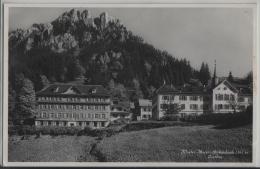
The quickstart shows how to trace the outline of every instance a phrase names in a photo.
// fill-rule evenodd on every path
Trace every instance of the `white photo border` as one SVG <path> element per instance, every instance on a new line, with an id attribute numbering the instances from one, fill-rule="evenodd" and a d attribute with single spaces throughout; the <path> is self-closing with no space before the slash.
<path id="1" fill-rule="evenodd" d="M 0 119 L 2 122 L 1 138 L 2 143 L 0 150 L 2 152 L 3 166 L 43 166 L 47 167 L 54 166 L 66 166 L 73 167 L 71 166 L 88 167 L 192 167 L 196 166 L 205 167 L 253 167 L 260 166 L 259 132 L 260 126 L 260 116 L 258 113 L 260 112 L 259 87 L 259 73 L 260 69 L 259 67 L 260 63 L 259 52 L 259 41 L 260 37 L 259 32 L 259 19 L 260 13 L 259 0 L 183 0 L 165 0 L 161 1 L 157 0 L 113 0 L 74 0 L 73 2 L 68 0 L 3 0 L 1 5 L 2 19 L 3 30 L 1 31 L 2 35 L 2 45 L 1 70 L 1 74 L 0 78 L 1 82 L 1 87 L 0 92 L 2 100 L 3 100 L 0 105 L 1 111 Z M 235 162 L 159 162 L 8 162 L 8 86 L 8 48 L 9 14 L 9 7 L 47 7 L 51 8 L 54 7 L 64 8 L 68 7 L 75 8 L 87 7 L 106 8 L 131 8 L 171 8 L 199 8 L 207 8 L 211 7 L 218 8 L 243 8 L 247 7 L 253 9 L 254 24 L 253 61 L 253 80 L 254 78 L 253 87 L 253 135 L 252 162 L 247 163 Z"/>

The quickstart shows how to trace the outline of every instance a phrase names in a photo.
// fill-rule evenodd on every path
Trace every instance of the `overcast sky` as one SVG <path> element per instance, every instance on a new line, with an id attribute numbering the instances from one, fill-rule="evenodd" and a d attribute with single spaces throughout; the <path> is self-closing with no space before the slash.
<path id="1" fill-rule="evenodd" d="M 107 11 L 109 15 L 117 18 L 130 30 L 135 34 L 140 35 L 147 42 L 162 50 L 165 50 L 169 53 L 178 58 L 185 58 L 190 61 L 191 65 L 195 68 L 199 68 L 203 61 L 209 64 L 212 72 L 215 59 L 217 63 L 217 76 L 227 76 L 230 70 L 234 76 L 243 77 L 252 69 L 253 41 L 253 11 L 249 8 L 88 8 L 93 16 L 98 16 L 102 11 Z M 34 23 L 46 23 L 55 19 L 65 11 L 71 10 L 67 8 L 10 8 L 10 15 L 9 20 L 10 30 L 21 28 L 28 28 Z"/>

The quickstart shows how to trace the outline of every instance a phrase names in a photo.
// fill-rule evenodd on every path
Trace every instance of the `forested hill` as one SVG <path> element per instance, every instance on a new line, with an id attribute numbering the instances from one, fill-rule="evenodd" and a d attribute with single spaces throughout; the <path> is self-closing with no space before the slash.
<path id="1" fill-rule="evenodd" d="M 100 14 L 100 16 L 92 17 L 89 10 L 80 10 L 73 9 L 64 13 L 52 22 L 45 24 L 34 24 L 27 30 L 18 29 L 9 33 L 9 69 L 10 81 L 15 82 L 15 77 L 19 77 L 23 76 L 33 82 L 36 91 L 40 90 L 46 83 L 53 82 L 69 82 L 81 78 L 86 78 L 85 83 L 92 84 L 101 84 L 122 96 L 126 95 L 126 89 L 130 89 L 134 92 L 134 97 L 144 97 L 149 98 L 154 90 L 159 87 L 165 82 L 171 84 L 180 85 L 195 77 L 197 73 L 185 59 L 179 60 L 167 52 L 155 48 L 150 44 L 145 43 L 141 37 L 135 35 L 116 19 L 105 13 Z M 11 83 L 11 88 L 15 88 L 15 83 Z"/>

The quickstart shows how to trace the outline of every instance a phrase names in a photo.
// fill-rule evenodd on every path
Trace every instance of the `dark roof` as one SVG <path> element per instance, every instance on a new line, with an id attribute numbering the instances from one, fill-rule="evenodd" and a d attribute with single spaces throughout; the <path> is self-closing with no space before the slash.
<path id="1" fill-rule="evenodd" d="M 69 84 L 53 84 L 43 89 L 36 93 L 38 95 L 64 95 L 62 96 L 71 95 L 76 95 L 81 96 L 79 95 L 100 96 L 109 96 L 109 92 L 101 85 L 87 85 Z M 68 90 L 72 90 L 74 92 L 72 93 L 66 93 Z"/>
<path id="2" fill-rule="evenodd" d="M 231 85 L 235 87 L 238 91 L 240 95 L 252 95 L 252 87 L 251 89 L 250 85 L 244 85 L 235 83 L 231 83 Z"/>
<path id="3" fill-rule="evenodd" d="M 175 87 L 172 85 L 164 85 L 157 90 L 157 93 L 160 94 L 178 94 L 176 93 L 181 94 L 208 94 L 209 91 L 205 88 L 202 86 L 196 86 L 189 84 L 183 84 L 185 85 Z"/>

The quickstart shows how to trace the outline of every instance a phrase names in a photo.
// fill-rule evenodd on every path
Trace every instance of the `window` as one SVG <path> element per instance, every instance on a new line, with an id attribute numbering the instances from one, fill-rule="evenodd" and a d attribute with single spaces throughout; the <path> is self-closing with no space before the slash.
<path id="1" fill-rule="evenodd" d="M 216 100 L 223 100 L 223 95 L 222 94 L 218 94 L 218 99 Z"/>
<path id="2" fill-rule="evenodd" d="M 162 96 L 162 100 L 169 100 L 169 96 Z"/>
<path id="3" fill-rule="evenodd" d="M 56 126 L 59 126 L 59 122 L 57 120 L 56 122 Z"/>
<path id="4" fill-rule="evenodd" d="M 181 109 L 184 110 L 185 108 L 185 104 L 181 104 Z"/>
<path id="5" fill-rule="evenodd" d="M 201 110 L 203 110 L 203 104 L 201 104 L 200 107 Z"/>
<path id="6" fill-rule="evenodd" d="M 224 95 L 224 100 L 228 101 L 229 99 L 229 95 L 227 94 Z"/>
<path id="7" fill-rule="evenodd" d="M 45 118 L 46 118 L 46 112 L 43 112 L 42 117 Z"/>
<path id="8" fill-rule="evenodd" d="M 196 104 L 191 104 L 190 107 L 191 110 L 197 110 L 198 109 L 198 105 Z"/>
<path id="9" fill-rule="evenodd" d="M 105 122 L 101 122 L 101 126 L 104 127 L 105 127 Z"/>
<path id="10" fill-rule="evenodd" d="M 187 96 L 181 95 L 179 98 L 179 100 L 187 100 Z"/>
<path id="11" fill-rule="evenodd" d="M 224 109 L 229 109 L 229 105 L 227 104 L 225 104 L 224 107 Z"/>
<path id="12" fill-rule="evenodd" d="M 190 100 L 196 101 L 197 99 L 198 101 L 198 96 L 190 96 Z"/>
<path id="13" fill-rule="evenodd" d="M 143 111 L 146 111 L 146 108 L 143 108 Z"/>
<path id="14" fill-rule="evenodd" d="M 54 113 L 51 113 L 50 116 L 52 118 L 54 118 Z"/>
<path id="15" fill-rule="evenodd" d="M 218 109 L 223 109 L 223 105 L 222 104 L 218 104 Z"/>
<path id="16" fill-rule="evenodd" d="M 227 90 L 227 88 L 225 87 L 222 89 Z"/>
<path id="17" fill-rule="evenodd" d="M 174 98 L 174 95 L 171 95 L 170 97 L 170 101 L 171 99 L 173 102 Z"/>
<path id="18" fill-rule="evenodd" d="M 67 126 L 67 122 L 64 122 L 63 125 L 66 126 Z"/>
<path id="19" fill-rule="evenodd" d="M 95 114 L 95 118 L 99 118 L 99 114 Z"/>
<path id="20" fill-rule="evenodd" d="M 95 110 L 98 110 L 98 106 L 95 106 Z"/>
<path id="21" fill-rule="evenodd" d="M 102 118 L 105 119 L 106 118 L 105 114 L 102 114 Z"/>
<path id="22" fill-rule="evenodd" d="M 58 118 L 61 118 L 61 113 L 59 113 L 58 116 Z"/>
<path id="23" fill-rule="evenodd" d="M 160 108 L 162 109 L 166 109 L 168 107 L 167 104 L 160 104 Z"/>
<path id="24" fill-rule="evenodd" d="M 143 118 L 147 118 L 147 116 L 145 115 L 143 115 Z"/>
<path id="25" fill-rule="evenodd" d="M 81 118 L 84 118 L 84 114 L 82 112 L 81 114 Z"/>
<path id="26" fill-rule="evenodd" d="M 94 122 L 94 127 L 97 127 L 97 122 Z"/>
<path id="27" fill-rule="evenodd" d="M 230 100 L 233 101 L 235 100 L 235 96 L 232 94 L 230 94 Z"/>
<path id="28" fill-rule="evenodd" d="M 89 118 L 91 118 L 91 114 L 89 112 L 88 117 Z"/>
<path id="29" fill-rule="evenodd" d="M 79 126 L 82 126 L 82 122 L 79 122 Z"/>
<path id="30" fill-rule="evenodd" d="M 40 125 L 43 126 L 43 121 L 40 121 Z"/>

